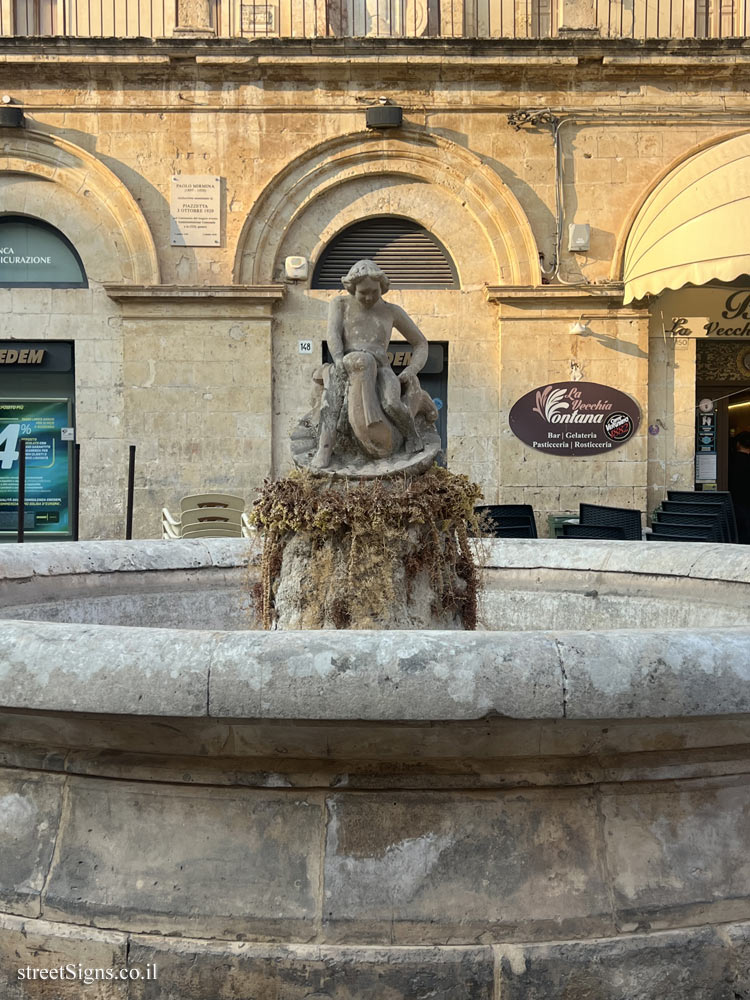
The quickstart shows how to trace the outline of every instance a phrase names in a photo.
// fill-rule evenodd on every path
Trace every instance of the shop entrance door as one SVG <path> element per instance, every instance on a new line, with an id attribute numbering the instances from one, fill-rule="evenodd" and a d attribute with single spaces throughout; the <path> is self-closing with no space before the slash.
<path id="1" fill-rule="evenodd" d="M 695 485 L 698 490 L 727 490 L 729 462 L 734 439 L 739 432 L 750 431 L 750 347 L 746 342 L 730 341 L 723 343 L 712 341 L 698 341 L 696 356 L 695 437 L 696 468 Z"/>
<path id="2" fill-rule="evenodd" d="M 711 385 L 697 384 L 695 402 L 695 490 L 727 490 L 728 451 L 726 389 L 723 385 L 715 384 Z"/>
<path id="3" fill-rule="evenodd" d="M 74 367 L 72 343 L 55 341 L 15 341 L 0 341 L 0 541 L 15 541 L 18 522 L 19 487 L 19 441 L 26 440 L 26 460 L 24 530 L 28 541 L 66 540 L 72 538 L 72 474 L 74 411 Z"/>

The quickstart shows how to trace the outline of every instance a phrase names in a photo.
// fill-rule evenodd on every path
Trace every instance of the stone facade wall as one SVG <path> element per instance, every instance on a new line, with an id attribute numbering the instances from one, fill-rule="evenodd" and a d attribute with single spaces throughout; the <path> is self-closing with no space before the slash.
<path id="1" fill-rule="evenodd" d="M 135 507 L 134 536 L 154 537 L 158 524 L 154 515 L 164 506 L 178 512 L 181 496 L 211 490 L 248 496 L 271 473 L 270 450 L 272 431 L 270 311 L 274 300 L 262 301 L 255 296 L 218 298 L 204 287 L 191 299 L 183 292 L 123 301 L 123 369 L 126 410 L 124 437 L 137 443 L 138 501 Z"/>
<path id="2" fill-rule="evenodd" d="M 578 379 L 618 387 L 637 401 L 642 412 L 647 413 L 649 376 L 648 321 L 643 310 L 627 309 L 611 301 L 592 302 L 555 292 L 549 295 L 538 291 L 527 296 L 505 299 L 501 306 L 500 337 L 502 368 L 501 413 L 507 414 L 516 399 L 529 389 L 550 382 Z M 647 456 L 645 423 L 625 446 L 597 456 L 563 457 L 539 452 L 526 446 L 512 433 L 506 419 L 501 421 L 501 503 L 530 503 L 537 510 L 553 513 L 577 511 L 580 500 L 646 510 Z M 589 324 L 583 334 L 569 332 L 583 312 Z"/>
<path id="3" fill-rule="evenodd" d="M 297 340 L 312 339 L 318 360 L 329 294 L 284 282 L 283 259 L 292 252 L 315 260 L 329 238 L 352 221 L 375 214 L 406 214 L 436 233 L 457 263 L 460 290 L 393 292 L 431 340 L 449 340 L 448 463 L 481 483 L 487 501 L 532 501 L 539 515 L 575 510 L 580 499 L 645 508 L 658 502 L 666 485 L 692 486 L 693 425 L 686 415 L 648 445 L 647 428 L 675 405 L 684 416 L 693 404 L 689 350 L 676 371 L 668 344 L 647 333 L 649 307 L 621 307 L 622 252 L 630 225 L 650 188 L 676 164 L 702 145 L 739 132 L 747 103 L 743 67 L 721 43 L 654 43 L 571 41 L 425 44 L 320 42 L 206 43 L 195 39 L 160 43 L 55 42 L 38 51 L 25 40 L 4 39 L 9 92 L 27 111 L 27 129 L 0 132 L 0 208 L 49 220 L 71 239 L 83 258 L 92 287 L 87 291 L 14 290 L 4 294 L 3 337 L 74 339 L 76 345 L 77 428 L 82 450 L 82 535 L 116 536 L 112 518 L 122 516 L 128 444 L 138 445 L 136 534 L 154 537 L 160 508 L 199 488 L 227 489 L 250 496 L 266 475 L 288 471 L 287 431 L 306 408 L 313 361 L 298 354 Z M 575 373 L 630 393 L 644 411 L 640 429 L 632 441 L 605 458 L 559 459 L 528 450 L 508 431 L 507 412 L 528 389 Z M 215 249 L 169 246 L 170 178 L 207 173 L 222 177 L 223 244 Z M 551 266 L 555 228 L 555 176 L 552 134 L 547 126 L 511 128 L 509 112 L 550 107 L 560 118 L 564 249 L 570 221 L 592 225 L 588 254 L 561 253 L 558 283 L 543 285 L 536 252 Z M 392 136 L 364 131 L 364 107 L 383 94 L 404 108 L 405 127 Z M 116 286 L 161 286 L 148 310 L 119 295 Z M 571 335 L 568 328 L 584 314 L 592 334 Z M 43 87 L 35 71 L 39 57 L 46 68 Z M 250 291 L 273 286 L 277 296 Z M 504 294 L 522 286 L 527 297 Z"/>

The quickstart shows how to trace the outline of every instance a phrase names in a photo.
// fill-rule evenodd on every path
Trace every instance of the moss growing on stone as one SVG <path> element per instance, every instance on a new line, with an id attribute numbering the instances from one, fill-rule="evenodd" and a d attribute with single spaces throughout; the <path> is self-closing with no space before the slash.
<path id="1" fill-rule="evenodd" d="M 266 482 L 250 513 L 250 520 L 264 534 L 260 610 L 263 628 L 273 628 L 278 619 L 277 602 L 285 553 L 305 565 L 304 585 L 297 586 L 294 599 L 298 605 L 297 628 L 392 628 L 395 606 L 409 605 L 416 590 L 428 588 L 431 611 L 439 620 L 452 620 L 467 630 L 477 627 L 477 569 L 467 536 L 479 532 L 473 508 L 481 496 L 479 487 L 464 477 L 436 467 L 419 477 L 382 479 L 353 482 L 317 477 L 298 471 L 275 482 Z"/>

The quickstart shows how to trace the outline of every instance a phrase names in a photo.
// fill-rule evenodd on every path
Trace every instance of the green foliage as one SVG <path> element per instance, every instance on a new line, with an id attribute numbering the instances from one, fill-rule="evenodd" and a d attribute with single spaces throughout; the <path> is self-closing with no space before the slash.
<path id="1" fill-rule="evenodd" d="M 250 520 L 264 535 L 260 608 L 263 627 L 272 628 L 276 619 L 274 601 L 285 547 L 292 538 L 305 536 L 311 543 L 311 563 L 309 627 L 321 627 L 327 619 L 338 628 L 376 628 L 385 619 L 389 604 L 394 598 L 394 579 L 405 572 L 407 589 L 420 573 L 428 573 L 434 596 L 434 611 L 457 615 L 468 630 L 477 627 L 477 572 L 466 532 L 479 533 L 474 508 L 481 495 L 479 488 L 464 477 L 437 467 L 418 477 L 366 480 L 355 483 L 314 476 L 300 470 L 281 480 L 266 482 L 250 514 Z M 345 572 L 336 572 L 332 551 L 348 553 Z"/>

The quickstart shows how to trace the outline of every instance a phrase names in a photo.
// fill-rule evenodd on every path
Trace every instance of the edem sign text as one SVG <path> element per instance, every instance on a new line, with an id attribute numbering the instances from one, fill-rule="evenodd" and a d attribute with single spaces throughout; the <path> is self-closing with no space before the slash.
<path id="1" fill-rule="evenodd" d="M 32 350 L 24 349 L 20 350 L 6 349 L 0 350 L 0 364 L 42 364 L 45 353 L 44 349 Z"/>

